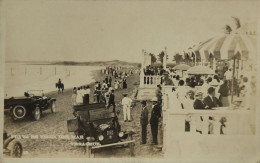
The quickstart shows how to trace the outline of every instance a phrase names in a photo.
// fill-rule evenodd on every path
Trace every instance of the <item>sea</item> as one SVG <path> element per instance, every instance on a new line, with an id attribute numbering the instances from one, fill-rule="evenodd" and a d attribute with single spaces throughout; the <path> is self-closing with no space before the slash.
<path id="1" fill-rule="evenodd" d="M 89 84 L 94 81 L 93 74 L 92 72 L 96 70 L 100 70 L 104 67 L 98 66 L 78 66 L 56 65 L 41 65 L 37 64 L 33 65 L 18 63 L 5 63 L 5 73 L 4 90 L 5 98 L 15 97 L 19 97 L 24 95 L 27 90 L 42 90 L 46 93 L 48 92 L 57 90 L 56 84 L 60 78 L 65 88 L 71 88 Z"/>

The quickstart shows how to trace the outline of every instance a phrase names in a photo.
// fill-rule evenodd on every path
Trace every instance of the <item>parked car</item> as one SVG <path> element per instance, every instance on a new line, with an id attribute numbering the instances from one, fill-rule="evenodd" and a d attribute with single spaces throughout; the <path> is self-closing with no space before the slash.
<path id="1" fill-rule="evenodd" d="M 130 147 L 131 155 L 133 155 L 133 146 L 134 140 L 132 140 L 132 135 L 135 132 L 127 131 L 122 131 L 116 113 L 110 111 L 106 109 L 105 104 L 93 103 L 95 104 L 83 105 L 74 105 L 74 112 L 75 118 L 67 121 L 68 132 L 74 132 L 76 136 L 83 136 L 83 143 L 90 142 L 100 143 L 100 146 L 95 146 L 90 149 L 92 154 L 93 150 L 99 148 L 126 144 Z M 129 142 L 126 138 L 130 138 Z"/>
<path id="2" fill-rule="evenodd" d="M 12 116 L 13 120 L 20 120 L 26 117 L 27 116 L 32 116 L 35 120 L 39 120 L 43 111 L 50 109 L 53 114 L 56 110 L 55 101 L 57 100 L 54 98 L 46 97 L 43 92 L 43 90 L 30 90 L 26 92 L 25 92 L 23 97 L 16 98 L 12 97 L 8 99 L 4 99 L 4 105 L 5 111 L 10 111 L 10 115 Z"/>
<path id="3" fill-rule="evenodd" d="M 17 141 L 17 140 L 9 135 L 8 134 L 4 129 L 3 136 L 3 154 L 13 157 L 19 158 L 22 157 L 23 152 L 23 148 L 21 142 Z"/>

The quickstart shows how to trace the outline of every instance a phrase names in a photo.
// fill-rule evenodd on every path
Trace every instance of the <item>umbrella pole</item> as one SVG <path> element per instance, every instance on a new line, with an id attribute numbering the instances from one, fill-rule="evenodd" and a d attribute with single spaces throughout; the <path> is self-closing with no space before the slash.
<path id="1" fill-rule="evenodd" d="M 231 102 L 233 102 L 234 86 L 234 82 L 235 70 L 235 60 L 236 60 L 234 56 L 233 58 L 233 70 L 232 75 L 231 88 Z"/>

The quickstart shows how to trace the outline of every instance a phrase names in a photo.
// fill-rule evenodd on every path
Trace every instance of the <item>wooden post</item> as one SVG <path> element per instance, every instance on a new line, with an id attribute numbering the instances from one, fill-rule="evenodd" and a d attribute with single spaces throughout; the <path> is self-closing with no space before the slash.
<path id="1" fill-rule="evenodd" d="M 134 143 L 132 142 L 129 144 L 130 152 L 131 157 L 135 155 L 134 152 Z M 133 134 L 131 134 L 133 133 L 129 134 L 130 140 L 133 140 Z"/>

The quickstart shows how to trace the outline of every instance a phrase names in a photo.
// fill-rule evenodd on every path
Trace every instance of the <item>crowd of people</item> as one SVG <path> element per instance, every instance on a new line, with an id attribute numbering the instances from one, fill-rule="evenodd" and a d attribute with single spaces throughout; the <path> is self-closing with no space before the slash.
<path id="1" fill-rule="evenodd" d="M 163 75 L 165 71 L 163 68 L 163 66 L 155 67 L 150 65 L 146 67 L 143 69 L 144 74 L 147 75 L 153 75 L 151 76 L 156 75 Z"/>
<path id="2" fill-rule="evenodd" d="M 114 94 L 116 90 L 121 89 L 127 89 L 127 82 L 126 77 L 133 74 L 133 70 L 131 69 L 128 71 L 124 71 L 122 70 L 126 70 L 121 67 L 107 67 L 101 71 L 104 75 L 106 75 L 103 81 L 102 82 L 98 81 L 95 82 L 93 90 L 93 103 L 103 103 L 108 110 L 111 106 L 113 109 L 114 114 L 116 111 L 115 94 Z M 72 91 L 72 105 L 88 105 L 90 102 L 90 87 L 88 86 L 81 86 L 77 88 L 75 86 Z M 124 121 L 127 122 L 127 121 L 131 122 L 131 116 L 130 109 L 132 101 L 131 98 L 127 97 L 127 94 L 123 94 L 122 104 L 123 106 Z"/>
<path id="3" fill-rule="evenodd" d="M 90 88 L 89 86 L 83 86 L 79 87 L 74 87 L 72 91 L 72 105 L 74 105 L 85 104 L 85 105 L 89 104 Z"/>

